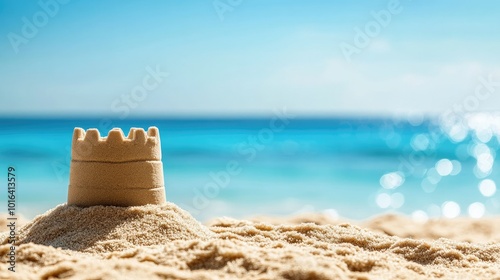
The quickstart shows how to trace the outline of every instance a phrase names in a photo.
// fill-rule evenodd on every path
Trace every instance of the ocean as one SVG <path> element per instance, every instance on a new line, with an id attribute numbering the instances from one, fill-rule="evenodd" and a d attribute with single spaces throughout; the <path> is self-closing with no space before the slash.
<path id="1" fill-rule="evenodd" d="M 480 217 L 500 213 L 500 196 L 496 186 L 500 184 L 500 170 L 495 158 L 500 146 L 500 126 L 497 119 L 476 116 L 468 119 L 465 125 L 446 126 L 433 119 L 402 120 L 398 119 L 343 118 L 291 119 L 281 118 L 237 119 L 136 119 L 119 120 L 76 118 L 28 119 L 0 118 L 0 183 L 4 192 L 0 196 L 1 212 L 7 212 L 7 167 L 15 167 L 17 179 L 17 211 L 30 219 L 66 201 L 73 127 L 99 128 L 103 137 L 111 127 L 121 127 L 127 135 L 129 128 L 157 126 L 160 130 L 167 200 L 175 203 L 203 221 L 222 216 L 241 218 L 258 215 L 291 215 L 312 212 L 321 212 L 334 217 L 340 216 L 350 219 L 365 219 L 375 215 L 390 212 L 404 213 L 418 219 L 443 216 L 450 218 L 461 215 Z"/>

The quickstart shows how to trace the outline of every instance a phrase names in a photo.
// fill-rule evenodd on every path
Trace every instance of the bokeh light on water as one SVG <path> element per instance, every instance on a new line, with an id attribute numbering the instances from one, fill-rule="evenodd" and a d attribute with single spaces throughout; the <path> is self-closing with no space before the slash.
<path id="1" fill-rule="evenodd" d="M 453 218 L 462 215 L 467 215 L 473 218 L 479 218 L 489 214 L 498 214 L 500 210 L 498 198 L 496 197 L 499 174 L 496 159 L 496 153 L 500 145 L 500 113 L 481 113 L 468 114 L 447 119 L 429 120 L 429 131 L 413 134 L 407 148 L 408 152 L 405 156 L 407 166 L 403 171 L 401 167 L 381 175 L 380 180 L 381 192 L 376 196 L 375 203 L 382 209 L 399 208 L 404 203 L 393 203 L 394 195 L 400 195 L 404 197 L 402 193 L 390 193 L 395 189 L 410 185 L 414 189 L 418 185 L 422 192 L 420 196 L 429 197 L 427 205 L 420 205 L 421 209 L 416 209 L 410 214 L 415 220 L 424 221 L 431 217 L 440 217 Z M 445 188 L 449 192 L 449 196 L 453 196 L 454 192 L 460 192 L 465 196 L 470 195 L 479 201 L 468 202 L 461 197 L 462 202 L 447 199 L 446 193 L 440 192 L 440 188 Z M 406 121 L 414 126 L 423 124 L 409 117 Z M 440 204 L 435 198 L 439 196 L 443 200 Z M 398 132 L 385 128 L 393 134 Z M 387 147 L 394 146 L 388 142 Z M 443 153 L 448 156 L 440 158 Z M 406 201 L 412 201 L 410 196 Z M 412 192 L 414 196 L 420 194 Z M 394 204 L 399 207 L 392 207 Z"/>
<path id="2" fill-rule="evenodd" d="M 113 124 L 126 131 L 131 127 L 147 127 L 154 123 L 162 132 L 162 149 L 164 161 L 165 182 L 168 200 L 177 204 L 202 221 L 221 216 L 246 217 L 257 214 L 270 215 L 288 215 L 305 212 L 334 213 L 338 216 L 353 219 L 363 219 L 386 212 L 406 213 L 419 221 L 439 217 L 469 216 L 476 218 L 500 213 L 500 193 L 497 189 L 500 182 L 500 172 L 496 158 L 499 147 L 498 117 L 469 115 L 452 123 L 413 116 L 409 119 L 293 119 L 284 129 L 261 141 L 258 133 L 269 130 L 269 119 L 229 120 L 188 120 L 166 119 L 118 120 Z M 100 119 L 75 120 L 6 120 L 6 129 L 0 131 L 0 156 L 11 159 L 10 164 L 15 164 L 23 173 L 23 186 L 20 190 L 20 211 L 31 217 L 66 201 L 72 127 L 98 127 Z M 229 162 L 236 162 L 241 171 L 228 177 L 224 176 Z"/>

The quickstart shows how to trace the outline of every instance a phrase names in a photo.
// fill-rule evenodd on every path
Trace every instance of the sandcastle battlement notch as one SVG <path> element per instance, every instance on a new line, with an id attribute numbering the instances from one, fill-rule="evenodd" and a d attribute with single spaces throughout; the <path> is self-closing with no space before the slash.
<path id="1" fill-rule="evenodd" d="M 105 161 L 120 162 L 144 160 L 161 160 L 161 150 L 160 145 L 159 132 L 156 127 L 150 127 L 147 132 L 140 128 L 131 128 L 127 137 L 125 137 L 121 129 L 115 128 L 110 131 L 107 137 L 101 137 L 98 129 L 90 129 L 86 131 L 81 128 L 74 128 L 72 147 L 72 160 L 85 161 Z"/>
<path id="2" fill-rule="evenodd" d="M 126 138 L 121 129 L 115 128 L 110 131 L 107 137 L 101 137 L 98 129 L 90 129 L 86 131 L 81 128 L 74 128 L 72 144 L 72 155 L 70 167 L 70 181 L 68 191 L 68 204 L 82 206 L 104 205 L 125 206 L 132 206 L 150 204 L 162 204 L 166 202 L 165 195 L 163 169 L 161 159 L 161 149 L 159 132 L 156 127 L 149 127 L 147 132 L 140 128 L 131 128 Z"/>

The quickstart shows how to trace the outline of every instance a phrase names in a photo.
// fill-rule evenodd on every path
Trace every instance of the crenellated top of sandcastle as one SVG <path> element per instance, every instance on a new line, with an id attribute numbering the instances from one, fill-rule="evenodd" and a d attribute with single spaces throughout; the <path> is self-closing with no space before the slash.
<path id="1" fill-rule="evenodd" d="M 154 127 L 149 127 L 147 132 L 141 128 L 131 128 L 126 138 L 121 128 L 114 128 L 109 132 L 107 137 L 101 137 L 98 129 L 89 129 L 86 131 L 81 128 L 74 128 L 72 147 L 72 160 L 77 161 L 116 162 L 149 161 L 157 161 L 161 160 L 161 151 L 159 133 L 158 128 Z"/>

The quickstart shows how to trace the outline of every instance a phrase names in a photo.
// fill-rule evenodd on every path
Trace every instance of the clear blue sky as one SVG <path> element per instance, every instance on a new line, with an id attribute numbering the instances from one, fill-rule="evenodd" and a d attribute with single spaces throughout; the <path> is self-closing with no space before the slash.
<path id="1" fill-rule="evenodd" d="M 359 52 L 346 59 L 340 46 L 347 44 L 355 47 L 356 28 L 363 30 L 375 21 L 372 11 L 388 10 L 389 1 L 295 1 L 291 0 L 95 1 L 74 0 L 51 7 L 55 12 L 49 15 L 37 1 L 0 0 L 0 115 L 7 115 L 161 115 L 176 116 L 267 115 L 283 107 L 302 115 L 390 115 L 403 112 L 439 113 L 466 100 L 480 83 L 478 78 L 491 76 L 500 82 L 500 1 L 399 1 L 398 12 L 392 13 L 390 21 L 376 24 L 380 30 L 374 30 L 366 46 L 357 45 Z M 478 110 L 500 110 L 500 86 L 496 86 L 496 91 L 478 105 Z M 150 80 L 148 67 L 169 73 L 156 84 Z M 26 23 L 35 25 L 36 32 L 26 33 Z M 150 89 L 138 95 L 138 87 L 144 89 L 143 80 Z M 42 0 L 41 3 L 55 3 L 54 0 Z"/>

